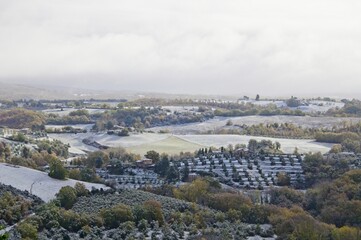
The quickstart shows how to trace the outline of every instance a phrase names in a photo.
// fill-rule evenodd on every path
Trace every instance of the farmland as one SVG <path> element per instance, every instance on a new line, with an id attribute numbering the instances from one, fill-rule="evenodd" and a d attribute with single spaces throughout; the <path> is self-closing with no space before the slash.
<path id="1" fill-rule="evenodd" d="M 339 107 L 337 108 L 342 108 L 345 104 L 341 102 L 336 102 L 320 100 L 309 100 L 308 99 L 307 104 L 297 107 L 293 107 L 290 109 L 298 109 L 304 112 L 309 112 L 307 113 L 316 112 L 326 113 L 329 109 Z M 243 100 L 242 102 L 247 103 L 251 103 L 255 105 L 266 106 L 270 104 L 276 105 L 279 108 L 283 108 L 287 107 L 287 105 L 285 101 L 277 100 L 262 100 L 258 101 L 252 100 L 246 100 L 248 101 Z"/>
<path id="2" fill-rule="evenodd" d="M 181 152 L 193 152 L 197 150 L 202 147 L 205 147 L 205 145 L 202 145 L 196 142 L 191 142 L 178 136 L 170 136 L 165 139 L 160 141 L 144 144 L 127 148 L 127 150 L 133 153 L 144 155 L 147 151 L 152 150 L 162 153 L 174 154 L 178 154 Z"/>
<path id="3" fill-rule="evenodd" d="M 297 148 L 300 153 L 315 152 L 319 151 L 325 153 L 331 148 L 332 144 L 320 143 L 307 139 L 289 139 L 275 138 L 259 137 L 240 135 L 200 135 L 196 134 L 184 135 L 162 134 L 153 133 L 133 134 L 128 137 L 119 137 L 114 135 L 102 134 L 87 133 L 83 134 L 48 134 L 52 138 L 57 139 L 70 144 L 70 152 L 76 152 L 91 151 L 96 148 L 87 145 L 82 142 L 82 139 L 89 138 L 103 145 L 110 147 L 123 147 L 131 152 L 142 155 L 151 149 L 161 153 L 176 154 L 182 151 L 185 152 L 193 152 L 202 147 L 216 147 L 227 146 L 230 144 L 247 144 L 250 139 L 262 140 L 262 139 L 281 142 L 282 150 L 286 153 L 292 153 Z"/>
<path id="4" fill-rule="evenodd" d="M 10 185 L 18 189 L 23 191 L 27 190 L 34 195 L 40 197 L 42 200 L 47 202 L 55 198 L 56 193 L 64 186 L 74 186 L 77 181 L 75 180 L 58 180 L 48 177 L 47 173 L 23 167 L 16 167 L 0 163 L 0 182 L 3 184 Z M 107 188 L 101 184 L 85 183 L 84 181 L 85 186 L 89 189 L 93 187 L 98 188 Z"/>
<path id="5" fill-rule="evenodd" d="M 120 146 L 126 148 L 134 147 L 145 144 L 149 144 L 153 143 L 167 139 L 170 135 L 168 134 L 160 134 L 144 133 L 142 134 L 138 133 L 134 133 L 129 136 L 123 137 L 115 136 L 117 135 L 99 134 L 93 135 L 92 138 L 93 140 L 98 142 L 101 144 L 106 145 L 110 147 L 115 147 Z"/>
<path id="6" fill-rule="evenodd" d="M 85 133 L 84 134 L 80 133 L 82 134 L 49 134 L 49 138 L 52 139 L 56 139 L 61 141 L 66 144 L 70 144 L 69 153 L 74 154 L 79 154 L 81 155 L 91 151 L 95 151 L 98 150 L 94 147 L 87 145 L 82 142 L 82 139 L 89 137 L 89 134 Z"/>
<path id="7" fill-rule="evenodd" d="M 89 198 L 90 197 L 84 197 L 80 198 L 74 206 L 73 209 L 76 212 L 84 212 L 90 214 L 98 213 L 102 208 L 106 208 L 113 207 L 120 203 L 132 206 L 140 205 L 144 202 L 151 200 L 156 200 L 162 203 L 162 207 L 169 213 L 169 212 L 182 210 L 183 211 L 186 209 L 191 209 L 191 205 L 189 202 L 178 200 L 168 197 L 161 196 L 154 194 L 141 191 L 133 190 L 127 189 L 129 190 L 124 190 L 118 195 L 95 195 Z"/>
<path id="8" fill-rule="evenodd" d="M 247 144 L 250 139 L 254 139 L 258 141 L 263 140 L 269 140 L 273 142 L 277 141 L 282 145 L 281 150 L 286 153 L 291 153 L 297 148 L 299 153 L 315 152 L 319 151 L 323 153 L 327 152 L 333 144 L 318 143 L 312 140 L 294 139 L 271 138 L 265 137 L 258 137 L 242 135 L 183 135 L 178 137 L 188 141 L 207 146 L 213 146 L 217 147 L 226 146 L 230 144 Z"/>
<path id="9" fill-rule="evenodd" d="M 72 112 L 78 110 L 74 108 L 65 108 L 63 109 L 47 109 L 40 111 L 47 114 L 55 114 L 61 116 L 66 116 L 70 114 Z M 90 109 L 85 109 L 90 113 L 88 114 L 102 113 L 106 111 L 106 109 L 96 109 L 88 108 Z"/>
<path id="10" fill-rule="evenodd" d="M 277 141 L 281 143 L 281 150 L 287 153 L 293 153 L 296 147 L 300 153 L 316 152 L 319 151 L 322 153 L 328 152 L 332 145 L 333 144 L 318 143 L 312 140 L 285 139 L 273 138 L 259 137 L 240 135 L 174 135 L 159 141 L 145 143 L 130 147 L 125 147 L 131 152 L 139 154 L 144 154 L 151 149 L 161 153 L 176 154 L 182 151 L 185 152 L 193 152 L 202 147 L 218 147 L 239 144 L 247 144 L 250 139 L 261 140 L 270 140 L 274 142 Z M 127 141 L 126 138 L 119 141 L 120 145 Z"/>
<path id="11" fill-rule="evenodd" d="M 143 155 L 150 150 L 154 150 L 162 153 L 164 152 L 170 154 L 177 154 L 182 151 L 185 152 L 189 151 L 193 152 L 204 146 L 201 144 L 190 142 L 178 136 L 174 136 L 170 134 L 154 134 L 150 133 L 138 134 L 133 134 L 129 136 L 125 137 L 120 137 L 115 135 L 101 134 L 86 133 L 84 134 L 48 134 L 51 138 L 60 140 L 65 143 L 69 143 L 71 147 L 70 146 L 69 153 L 84 153 L 88 151 L 94 151 L 97 149 L 82 142 L 83 138 L 88 138 L 101 144 L 105 146 L 112 147 L 121 147 L 125 148 L 131 152 L 138 154 Z"/>
<path id="12" fill-rule="evenodd" d="M 210 131 L 214 131 L 225 126 L 228 120 L 232 121 L 234 125 L 255 125 L 263 123 L 263 124 L 284 123 L 291 123 L 299 126 L 311 128 L 331 128 L 335 125 L 341 125 L 344 121 L 356 123 L 361 120 L 358 118 L 346 118 L 324 117 L 298 116 L 286 116 L 278 115 L 276 116 L 256 116 L 234 117 L 216 117 L 207 121 L 199 123 L 193 123 L 178 125 L 174 125 L 158 127 L 151 128 L 147 129 L 156 132 L 163 130 L 167 130 L 175 134 L 195 134 L 204 133 Z"/>

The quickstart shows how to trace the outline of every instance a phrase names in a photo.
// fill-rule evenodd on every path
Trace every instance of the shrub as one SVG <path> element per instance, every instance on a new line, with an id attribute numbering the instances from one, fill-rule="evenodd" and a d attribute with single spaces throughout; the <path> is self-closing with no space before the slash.
<path id="1" fill-rule="evenodd" d="M 123 204 L 121 204 L 109 209 L 102 209 L 100 213 L 101 217 L 103 218 L 105 227 L 110 228 L 114 228 L 118 227 L 121 223 L 128 221 L 132 221 L 133 219 L 133 215 L 130 207 L 127 206 Z"/>
<path id="2" fill-rule="evenodd" d="M 59 160 L 55 160 L 50 163 L 50 171 L 48 175 L 53 178 L 63 180 L 65 179 L 67 174 L 67 170 L 64 167 L 61 161 Z"/>
<path id="3" fill-rule="evenodd" d="M 37 227 L 29 223 L 25 222 L 24 222 L 18 225 L 17 229 L 19 232 L 22 238 L 23 239 L 27 239 L 31 240 L 38 239 L 38 235 L 37 234 L 38 230 Z"/>
<path id="4" fill-rule="evenodd" d="M 83 183 L 77 182 L 74 187 L 76 192 L 77 197 L 86 196 L 90 195 L 89 194 L 89 191 L 85 186 Z"/>
<path id="5" fill-rule="evenodd" d="M 59 199 L 61 206 L 65 208 L 66 209 L 70 209 L 76 201 L 77 199 L 77 194 L 75 189 L 69 186 L 64 186 L 66 187 L 62 187 L 57 195 L 58 200 Z"/>

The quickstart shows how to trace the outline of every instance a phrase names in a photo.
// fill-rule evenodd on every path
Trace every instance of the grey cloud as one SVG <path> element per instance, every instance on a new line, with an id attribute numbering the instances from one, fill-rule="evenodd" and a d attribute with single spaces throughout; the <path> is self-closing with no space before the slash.
<path id="1" fill-rule="evenodd" d="M 0 2 L 0 81 L 42 82 L 80 85 L 85 84 L 92 87 L 119 88 L 147 91 L 195 93 L 234 93 L 257 92 L 270 95 L 320 93 L 344 93 L 361 87 L 361 69 L 359 65 L 361 58 L 361 30 L 358 25 L 361 21 L 361 17 L 358 13 L 361 8 L 361 4 L 357 1 L 309 0 L 296 2 L 283 0 L 227 1 L 214 0 L 186 1 L 164 0 L 149 1 L 145 0 L 124 1 L 108 0 L 47 1 L 43 0 L 26 1 L 14 0 Z"/>

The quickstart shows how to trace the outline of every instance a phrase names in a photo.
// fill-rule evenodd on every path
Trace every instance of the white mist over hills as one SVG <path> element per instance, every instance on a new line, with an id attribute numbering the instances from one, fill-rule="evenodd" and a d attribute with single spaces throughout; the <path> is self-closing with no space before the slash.
<path id="1" fill-rule="evenodd" d="M 85 88 L 69 86 L 49 85 L 30 84 L 26 82 L 22 84 L 8 83 L 0 82 L 0 100 L 8 100 L 31 99 L 39 100 L 84 99 L 126 99 L 131 100 L 139 98 L 167 98 L 171 99 L 180 98 L 205 99 L 210 98 L 228 100 L 235 100 L 247 96 L 254 99 L 256 95 L 263 91 L 253 92 L 241 92 L 237 94 L 214 94 L 205 92 L 201 93 L 178 93 L 154 91 L 138 91 L 118 88 L 112 89 L 99 89 L 95 87 Z M 326 94 L 322 93 L 313 93 L 293 95 L 302 98 L 329 97 L 340 100 L 344 98 L 353 99 L 353 98 L 360 99 L 360 94 L 351 92 L 347 93 L 328 93 Z M 265 94 L 261 94 L 261 98 L 276 99 L 278 98 L 283 99 L 289 98 L 291 95 L 285 92 L 285 93 L 277 95 Z"/>

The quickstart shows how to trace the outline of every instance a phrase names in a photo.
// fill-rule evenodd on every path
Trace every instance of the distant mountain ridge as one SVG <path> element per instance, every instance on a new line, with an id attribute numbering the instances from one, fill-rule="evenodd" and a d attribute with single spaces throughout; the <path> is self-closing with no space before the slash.
<path id="1" fill-rule="evenodd" d="M 16 100 L 23 99 L 46 100 L 81 99 L 127 99 L 129 100 L 141 98 L 164 98 L 168 99 L 181 98 L 209 98 L 236 99 L 236 96 L 226 96 L 204 95 L 172 94 L 157 92 L 150 92 L 132 91 L 117 89 L 111 90 L 97 89 L 76 88 L 69 86 L 41 85 L 35 84 L 33 85 L 25 83 L 5 83 L 0 81 L 0 100 Z"/>
<path id="2" fill-rule="evenodd" d="M 31 86 L 22 84 L 16 84 L 0 82 L 0 99 L 3 100 L 7 100 L 30 99 L 65 99 L 68 95 L 70 98 L 70 95 L 66 92 L 55 89 L 48 88 L 35 86 Z"/>
<path id="3" fill-rule="evenodd" d="M 97 90 L 81 89 L 63 86 L 40 86 L 27 84 L 9 83 L 0 82 L 0 100 L 15 100 L 24 99 L 47 100 L 52 100 L 56 99 L 60 100 L 65 99 L 91 99 L 89 98 L 99 99 L 118 98 L 131 97 L 133 94 L 127 94 L 119 92 L 113 92 L 101 90 Z"/>

